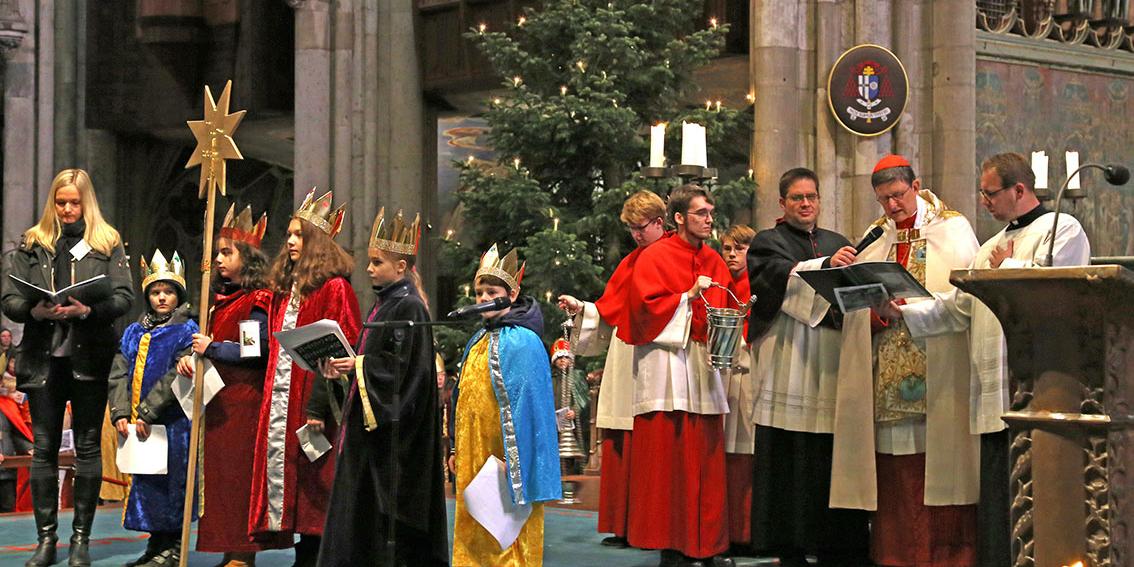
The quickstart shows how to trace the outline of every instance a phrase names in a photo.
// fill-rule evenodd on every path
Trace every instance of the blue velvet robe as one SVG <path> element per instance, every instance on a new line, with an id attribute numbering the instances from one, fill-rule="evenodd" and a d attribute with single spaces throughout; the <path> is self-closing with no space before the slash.
<path id="1" fill-rule="evenodd" d="M 177 532 L 181 531 L 191 428 L 191 423 L 170 391 L 168 399 L 163 399 L 159 418 L 155 424 L 167 427 L 168 445 L 168 473 L 164 475 L 133 475 L 123 515 L 123 526 L 130 530 L 150 532 Z M 199 332 L 197 323 L 191 319 L 180 323 L 173 322 L 158 326 L 148 332 L 151 336 L 141 383 L 140 400 L 146 400 L 151 391 L 160 384 L 167 391 L 176 373 L 176 362 L 192 344 L 192 334 Z M 120 353 L 130 374 L 126 377 L 129 391 L 133 395 L 133 372 L 139 352 L 140 341 L 147 332 L 139 323 L 132 323 L 125 331 L 120 342 Z"/>
<path id="2" fill-rule="evenodd" d="M 513 502 L 519 505 L 562 499 L 562 491 L 554 396 L 547 352 L 539 336 L 531 327 L 542 327 L 542 316 L 530 298 L 521 297 L 503 325 L 477 331 L 466 346 L 462 358 L 462 368 L 471 348 L 486 333 L 490 333 L 488 351 L 490 376 L 499 407 L 507 478 Z M 459 410 L 459 388 L 454 391 L 454 413 Z"/>

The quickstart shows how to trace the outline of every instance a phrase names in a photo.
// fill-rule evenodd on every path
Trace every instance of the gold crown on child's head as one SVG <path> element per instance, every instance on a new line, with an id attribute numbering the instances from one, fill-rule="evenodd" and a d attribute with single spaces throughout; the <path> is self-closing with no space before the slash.
<path id="1" fill-rule="evenodd" d="M 143 275 L 142 288 L 144 290 L 153 283 L 159 281 L 165 281 L 175 284 L 184 292 L 186 288 L 184 276 L 184 265 L 176 250 L 168 262 L 160 250 L 156 250 L 151 260 L 148 264 L 143 256 L 140 261 L 141 269 Z"/>
<path id="2" fill-rule="evenodd" d="M 398 210 L 392 222 L 385 218 L 385 208 L 381 207 L 373 223 L 369 244 L 369 250 L 381 250 L 404 255 L 413 256 L 417 254 L 420 238 L 420 214 L 417 214 L 410 225 L 405 222 L 402 210 Z"/>
<path id="3" fill-rule="evenodd" d="M 511 290 L 518 290 L 524 273 L 525 264 L 520 264 L 515 247 L 502 257 L 499 254 L 497 245 L 493 244 L 482 256 L 478 269 L 474 278 L 474 283 L 483 276 L 493 276 L 505 282 Z"/>
<path id="4" fill-rule="evenodd" d="M 220 237 L 244 242 L 256 249 L 260 249 L 263 237 L 266 231 L 267 223 L 266 212 L 262 214 L 257 222 L 253 225 L 252 218 L 252 210 L 250 205 L 244 208 L 239 215 L 235 215 L 235 202 L 227 212 L 219 234 Z"/>
<path id="5" fill-rule="evenodd" d="M 313 187 L 306 196 L 303 202 L 292 217 L 301 219 L 311 223 L 333 238 L 341 231 L 345 215 L 345 204 L 332 211 L 333 199 L 332 191 L 328 191 L 316 199 L 314 194 L 317 188 Z"/>

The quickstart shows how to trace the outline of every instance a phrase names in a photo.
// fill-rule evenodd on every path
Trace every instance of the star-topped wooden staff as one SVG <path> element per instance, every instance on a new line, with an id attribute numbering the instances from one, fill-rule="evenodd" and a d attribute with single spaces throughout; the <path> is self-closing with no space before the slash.
<path id="1" fill-rule="evenodd" d="M 228 113 L 232 83 L 230 79 L 226 84 L 219 100 L 215 100 L 208 86 L 204 88 L 204 119 L 186 122 L 198 143 L 185 167 L 200 166 L 199 198 L 206 200 L 201 269 L 201 282 L 199 308 L 200 333 L 209 335 L 209 307 L 211 296 L 211 268 L 216 194 L 218 189 L 223 196 L 226 191 L 226 159 L 244 159 L 231 136 L 245 116 L 246 110 Z M 193 384 L 193 411 L 182 530 L 179 566 L 186 567 L 188 563 L 188 550 L 196 490 L 197 470 L 200 440 L 204 422 L 203 394 L 204 386 L 204 358 L 197 356 Z"/>

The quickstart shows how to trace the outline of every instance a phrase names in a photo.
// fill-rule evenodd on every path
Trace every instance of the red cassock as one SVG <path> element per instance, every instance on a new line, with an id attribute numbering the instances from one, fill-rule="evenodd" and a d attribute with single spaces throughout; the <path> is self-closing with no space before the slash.
<path id="1" fill-rule="evenodd" d="M 326 387 L 323 379 L 292 364 L 290 384 L 285 397 L 287 405 L 286 420 L 281 419 L 275 425 L 271 423 L 277 357 L 280 347 L 273 334 L 281 329 L 291 294 L 277 294 L 273 301 L 270 323 L 269 353 L 259 417 L 252 481 L 252 496 L 249 514 L 249 532 L 258 539 L 273 532 L 321 536 L 334 476 L 334 451 L 329 452 L 313 463 L 300 449 L 295 431 L 307 423 L 306 409 L 314 386 Z M 317 290 L 301 300 L 295 328 L 324 319 L 338 321 L 348 343 L 355 344 L 361 327 L 358 303 L 351 285 L 345 278 L 337 277 L 328 280 Z M 282 466 L 269 466 L 269 436 L 283 444 Z M 337 426 L 332 419 L 326 419 L 324 435 L 333 442 L 338 439 Z M 282 494 L 274 494 L 268 483 L 282 475 Z"/>
<path id="2" fill-rule="evenodd" d="M 197 550 L 207 552 L 236 552 L 291 547 L 291 537 L 255 542 L 248 537 L 248 516 L 258 417 L 263 396 L 264 368 L 265 360 L 253 359 L 260 363 L 249 366 L 237 366 L 214 361 L 215 366 L 225 385 L 209 402 L 205 414 L 203 473 L 204 511 L 199 523 Z M 266 290 L 247 291 L 242 289 L 231 294 L 215 296 L 210 325 L 210 333 L 214 341 L 240 342 L 240 321 L 249 320 L 254 308 L 271 313 L 272 293 Z"/>
<path id="3" fill-rule="evenodd" d="M 725 552 L 728 548 L 728 528 L 725 498 L 726 480 L 722 416 L 673 411 L 656 411 L 635 416 L 634 441 L 631 454 L 631 508 L 628 523 L 628 539 L 631 546 L 650 549 L 672 549 L 690 557 L 702 558 Z M 658 241 L 645 249 L 637 260 L 627 299 L 628 344 L 647 345 L 657 337 L 673 317 L 681 298 L 694 284 L 698 276 L 705 275 L 724 285 L 731 281 L 731 276 L 722 258 L 708 246 L 694 247 L 676 235 Z M 707 337 L 706 308 L 699 297 L 690 301 L 692 313 L 690 340 L 703 343 Z M 725 307 L 731 303 L 723 289 L 712 288 L 702 293 L 714 307 Z"/>
<path id="4" fill-rule="evenodd" d="M 619 537 L 626 537 L 629 502 L 630 464 L 630 452 L 632 444 L 632 430 L 606 429 L 603 433 L 601 452 L 602 462 L 600 477 L 600 493 L 597 531 L 601 533 L 611 533 Z M 607 284 L 603 294 L 595 303 L 601 317 L 606 324 L 617 328 L 619 338 L 624 341 L 630 335 L 627 329 L 626 300 L 634 265 L 643 248 L 639 247 L 632 251 L 620 262 Z"/>
<path id="5" fill-rule="evenodd" d="M 754 469 L 753 454 L 726 454 L 729 530 L 731 543 L 746 543 L 750 540 L 751 528 L 751 504 Z M 747 270 L 743 270 L 738 277 L 732 278 L 729 288 L 740 304 L 744 304 L 751 296 L 750 285 Z M 748 333 L 748 319 L 745 317 L 743 330 L 745 338 Z M 730 411 L 740 412 L 738 408 L 730 408 Z M 747 344 L 740 347 L 747 348 Z"/>

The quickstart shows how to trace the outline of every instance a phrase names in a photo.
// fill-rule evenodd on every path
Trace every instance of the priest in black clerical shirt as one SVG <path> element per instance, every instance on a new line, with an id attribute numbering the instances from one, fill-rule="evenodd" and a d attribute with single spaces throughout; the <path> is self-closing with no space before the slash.
<path id="1" fill-rule="evenodd" d="M 748 341 L 752 349 L 754 379 L 761 384 L 756 404 L 755 463 L 752 499 L 751 546 L 759 554 L 779 556 L 782 565 L 806 565 L 805 555 L 817 555 L 821 565 L 864 565 L 868 547 L 867 512 L 855 510 L 833 510 L 828 507 L 831 474 L 836 384 L 840 338 L 837 319 L 829 305 L 793 272 L 847 265 L 854 261 L 855 250 L 843 235 L 816 227 L 820 209 L 819 183 L 814 171 L 799 167 L 783 173 L 779 186 L 783 215 L 775 227 L 756 234 L 747 256 L 751 292 L 758 297 L 749 319 Z"/>

